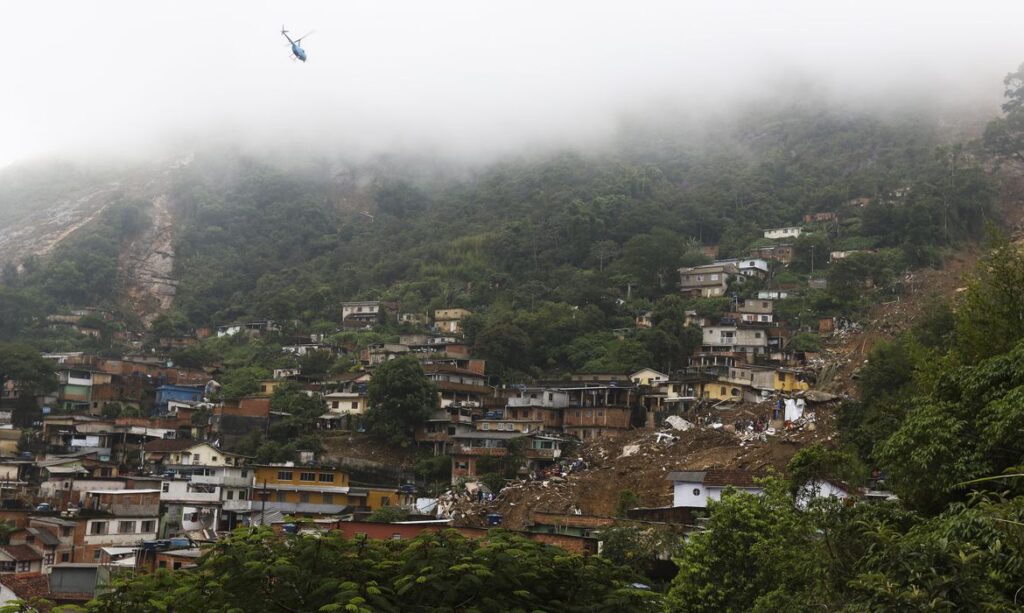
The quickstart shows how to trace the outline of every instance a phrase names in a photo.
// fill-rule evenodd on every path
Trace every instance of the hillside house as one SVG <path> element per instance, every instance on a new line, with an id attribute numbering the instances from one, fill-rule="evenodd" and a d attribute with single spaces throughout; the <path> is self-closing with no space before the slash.
<path id="1" fill-rule="evenodd" d="M 750 277 L 762 279 L 766 279 L 770 273 L 770 269 L 767 260 L 754 257 L 749 258 L 721 260 L 714 262 L 714 265 L 733 265 L 739 270 L 739 274 L 745 277 Z"/>
<path id="2" fill-rule="evenodd" d="M 630 375 L 630 379 L 635 385 L 654 386 L 669 381 L 669 376 L 665 374 L 650 368 L 644 368 Z"/>
<path id="3" fill-rule="evenodd" d="M 792 226 L 788 227 L 766 229 L 762 232 L 765 239 L 772 239 L 776 240 L 781 239 L 791 239 L 799 237 L 802 231 L 800 227 L 796 226 Z"/>
<path id="4" fill-rule="evenodd" d="M 814 213 L 804 214 L 803 221 L 805 224 L 822 223 L 838 222 L 839 218 L 838 214 L 834 212 L 818 212 Z"/>
<path id="5" fill-rule="evenodd" d="M 724 264 L 712 264 L 679 269 L 680 277 L 680 287 L 683 295 L 693 297 L 716 297 L 724 295 L 727 290 L 729 281 L 739 275 L 739 269 L 735 264 L 728 263 Z"/>
<path id="6" fill-rule="evenodd" d="M 756 247 L 749 250 L 747 256 L 753 258 L 758 258 L 777 261 L 783 264 L 788 264 L 792 261 L 794 254 L 794 249 L 792 244 L 776 244 L 769 246 Z"/>
<path id="7" fill-rule="evenodd" d="M 456 483 L 460 480 L 472 480 L 478 476 L 477 463 L 482 457 L 503 457 L 508 454 L 510 446 L 517 447 L 525 462 L 518 472 L 525 474 L 541 470 L 555 463 L 561 456 L 563 441 L 561 437 L 539 433 L 475 431 L 453 437 L 455 442 L 451 452 L 452 464 L 452 483 Z"/>
<path id="8" fill-rule="evenodd" d="M 727 488 L 732 488 L 740 492 L 758 495 L 763 494 L 763 488 L 755 483 L 755 479 L 765 476 L 763 474 L 739 470 L 705 470 L 701 471 L 687 471 L 671 472 L 666 478 L 673 483 L 673 507 L 706 508 L 709 500 L 719 501 Z"/>
<path id="9" fill-rule="evenodd" d="M 462 308 L 435 309 L 434 316 L 434 327 L 439 333 L 461 335 L 462 333 L 462 320 L 471 315 L 472 311 Z"/>
<path id="10" fill-rule="evenodd" d="M 275 322 L 271 320 L 262 320 L 258 321 L 239 323 L 235 323 L 218 326 L 217 331 L 217 337 L 221 337 L 232 336 L 236 334 L 243 333 L 249 336 L 257 337 L 276 332 L 280 332 L 280 326 Z"/>
<path id="11" fill-rule="evenodd" d="M 341 303 L 342 327 L 349 330 L 356 329 L 370 329 L 380 320 L 387 317 L 388 313 L 396 313 L 398 309 L 398 304 L 378 301 L 352 301 Z"/>

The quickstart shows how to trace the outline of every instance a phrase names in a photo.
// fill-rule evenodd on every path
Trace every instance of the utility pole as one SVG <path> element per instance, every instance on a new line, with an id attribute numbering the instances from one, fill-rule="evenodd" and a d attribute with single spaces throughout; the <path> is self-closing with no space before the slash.
<path id="1" fill-rule="evenodd" d="M 261 495 L 261 520 L 260 524 L 261 526 L 265 524 L 265 506 L 267 494 L 266 487 L 266 481 L 264 478 L 263 485 Z"/>
<path id="2" fill-rule="evenodd" d="M 812 244 L 811 247 L 810 271 L 811 276 L 813 276 L 814 270 L 814 257 L 815 245 Z"/>

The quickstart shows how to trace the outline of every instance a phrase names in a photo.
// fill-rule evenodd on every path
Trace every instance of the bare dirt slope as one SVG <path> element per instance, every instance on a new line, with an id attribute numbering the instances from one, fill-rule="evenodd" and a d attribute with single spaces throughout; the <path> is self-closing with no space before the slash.
<path id="1" fill-rule="evenodd" d="M 109 183 L 70 194 L 49 206 L 42 206 L 27 214 L 19 217 L 15 223 L 8 224 L 0 223 L 0 264 L 10 261 L 20 262 L 29 255 L 43 256 L 50 252 L 55 246 L 81 228 L 93 221 L 105 208 L 120 187 L 120 183 Z"/>

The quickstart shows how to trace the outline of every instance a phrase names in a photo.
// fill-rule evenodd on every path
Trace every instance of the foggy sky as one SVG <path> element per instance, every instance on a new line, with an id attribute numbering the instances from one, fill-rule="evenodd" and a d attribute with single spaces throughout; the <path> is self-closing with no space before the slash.
<path id="1" fill-rule="evenodd" d="M 768 2 L 446 1 L 261 2 L 257 1 L 67 1 L 0 3 L 4 30 L 0 51 L 0 164 L 51 154 L 141 156 L 160 148 L 183 150 L 205 139 L 370 152 L 407 149 L 481 157 L 549 143 L 584 147 L 609 137 L 624 118 L 681 109 L 701 113 L 764 94 L 781 83 L 814 82 L 834 100 L 850 103 L 910 99 L 982 102 L 996 111 L 1004 75 L 1024 60 L 1024 2 Z M 310 62 L 295 63 L 279 30 L 284 24 L 295 36 L 316 29 L 304 43 Z"/>

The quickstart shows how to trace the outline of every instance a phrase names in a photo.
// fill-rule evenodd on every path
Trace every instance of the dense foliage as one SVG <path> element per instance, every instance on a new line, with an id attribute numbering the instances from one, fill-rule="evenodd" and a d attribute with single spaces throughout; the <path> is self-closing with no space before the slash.
<path id="1" fill-rule="evenodd" d="M 470 540 L 453 531 L 422 535 L 411 541 L 376 541 L 363 538 L 345 539 L 337 535 L 277 537 L 266 530 L 240 531 L 216 545 L 195 570 L 161 571 L 116 582 L 114 590 L 88 606 L 90 611 L 137 613 L 157 612 L 316 611 L 549 611 L 570 612 L 657 611 L 658 595 L 631 587 L 632 572 L 598 557 L 582 557 L 502 531 L 494 531 L 484 540 Z"/>

